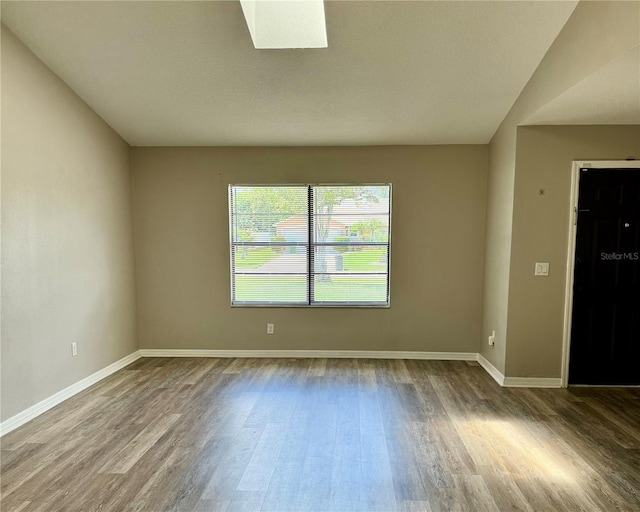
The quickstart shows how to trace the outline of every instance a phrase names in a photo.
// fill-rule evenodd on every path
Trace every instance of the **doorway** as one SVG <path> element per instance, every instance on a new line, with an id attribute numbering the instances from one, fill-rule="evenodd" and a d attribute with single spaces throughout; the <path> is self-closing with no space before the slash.
<path id="1" fill-rule="evenodd" d="M 568 365 L 564 381 L 570 385 L 640 385 L 640 170 L 637 162 L 618 162 L 612 167 L 577 166 L 577 175 L 574 179 L 574 193 L 577 197 L 574 232 L 575 238 L 572 268 L 570 307 Z"/>

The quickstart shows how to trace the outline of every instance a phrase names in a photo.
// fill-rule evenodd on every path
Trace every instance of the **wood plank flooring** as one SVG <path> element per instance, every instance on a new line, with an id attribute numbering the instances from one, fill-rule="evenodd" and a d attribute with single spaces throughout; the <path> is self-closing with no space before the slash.
<path id="1" fill-rule="evenodd" d="M 136 362 L 1 439 L 1 512 L 200 511 L 420 511 L 587 511 L 640 510 L 640 389 L 502 389 L 476 363 L 431 361 L 320 359 L 145 359 Z"/>

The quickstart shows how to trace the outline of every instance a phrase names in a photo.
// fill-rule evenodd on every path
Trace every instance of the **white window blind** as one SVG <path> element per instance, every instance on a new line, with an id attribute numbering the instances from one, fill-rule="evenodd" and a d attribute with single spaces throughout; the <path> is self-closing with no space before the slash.
<path id="1" fill-rule="evenodd" d="M 339 185 L 231 185 L 229 189 L 232 305 L 325 306 L 389 306 L 389 276 L 391 189 L 390 184 Z"/>

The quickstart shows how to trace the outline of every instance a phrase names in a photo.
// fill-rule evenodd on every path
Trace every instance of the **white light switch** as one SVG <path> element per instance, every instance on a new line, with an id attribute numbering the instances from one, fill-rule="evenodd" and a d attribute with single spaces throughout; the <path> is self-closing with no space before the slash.
<path id="1" fill-rule="evenodd" d="M 548 276 L 549 274 L 549 263 L 547 262 L 536 262 L 535 267 L 535 276 Z"/>

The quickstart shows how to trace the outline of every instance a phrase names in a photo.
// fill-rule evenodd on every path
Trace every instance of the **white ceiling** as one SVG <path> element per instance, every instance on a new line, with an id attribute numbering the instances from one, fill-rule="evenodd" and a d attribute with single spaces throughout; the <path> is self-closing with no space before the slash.
<path id="1" fill-rule="evenodd" d="M 487 143 L 574 9 L 576 1 L 497 1 L 493 2 L 417 1 L 327 1 L 325 6 L 329 48 L 298 50 L 254 50 L 239 1 L 99 2 L 2 2 L 2 21 L 101 116 L 132 145 L 341 145 Z"/>
<path id="2" fill-rule="evenodd" d="M 632 49 L 582 80 L 536 112 L 524 122 L 528 125 L 550 125 L 567 124 L 571 125 L 612 124 L 618 125 L 631 124 L 640 124 L 640 45 Z"/>

